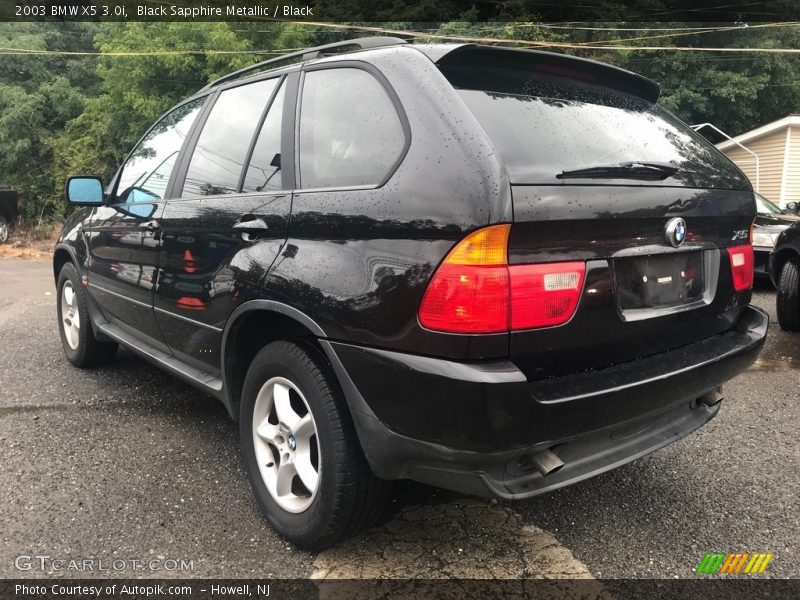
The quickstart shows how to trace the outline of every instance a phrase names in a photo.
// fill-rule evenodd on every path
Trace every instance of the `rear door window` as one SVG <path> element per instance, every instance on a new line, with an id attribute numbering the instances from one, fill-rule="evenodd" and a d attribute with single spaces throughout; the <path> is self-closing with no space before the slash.
<path id="1" fill-rule="evenodd" d="M 270 190 L 280 190 L 284 189 L 281 165 L 281 147 L 282 139 L 281 134 L 285 89 L 285 83 L 278 92 L 270 107 L 260 131 L 252 154 L 249 163 L 243 185 L 242 192 L 260 192 Z"/>
<path id="2" fill-rule="evenodd" d="M 204 125 L 194 149 L 184 182 L 182 196 L 186 198 L 237 193 L 241 176 L 249 147 L 264 110 L 279 80 L 275 78 L 228 89 L 221 92 Z"/>
<path id="3" fill-rule="evenodd" d="M 299 132 L 299 170 L 300 188 L 372 186 L 382 184 L 401 155 L 405 142 L 404 131 L 398 114 L 387 92 L 376 78 L 364 70 L 353 68 L 335 68 L 307 72 L 304 79 L 301 106 Z"/>

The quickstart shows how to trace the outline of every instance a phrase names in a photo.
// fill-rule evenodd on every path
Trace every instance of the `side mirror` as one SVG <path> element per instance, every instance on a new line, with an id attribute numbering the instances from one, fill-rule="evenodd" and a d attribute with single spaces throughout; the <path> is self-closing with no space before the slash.
<path id="1" fill-rule="evenodd" d="M 66 186 L 66 198 L 69 203 L 77 205 L 89 206 L 100 205 L 103 203 L 103 188 L 101 179 L 96 177 L 72 177 L 68 179 Z"/>
<path id="2" fill-rule="evenodd" d="M 787 203 L 786 208 L 791 211 L 797 211 L 798 209 L 798 203 L 796 202 L 791 202 Z"/>

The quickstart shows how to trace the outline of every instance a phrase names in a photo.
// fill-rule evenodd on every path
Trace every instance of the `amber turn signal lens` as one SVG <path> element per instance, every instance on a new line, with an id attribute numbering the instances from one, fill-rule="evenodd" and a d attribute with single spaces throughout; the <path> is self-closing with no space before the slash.
<path id="1" fill-rule="evenodd" d="M 502 224 L 479 229 L 470 234 L 455 246 L 444 260 L 444 264 L 453 265 L 477 265 L 484 266 L 503 265 L 507 264 L 507 256 L 508 240 L 511 224 Z"/>

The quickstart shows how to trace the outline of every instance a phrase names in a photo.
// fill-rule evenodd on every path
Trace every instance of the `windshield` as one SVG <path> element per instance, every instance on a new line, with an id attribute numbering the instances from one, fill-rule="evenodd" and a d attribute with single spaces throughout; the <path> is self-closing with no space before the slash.
<path id="1" fill-rule="evenodd" d="M 757 207 L 757 212 L 761 214 L 782 214 L 783 211 L 764 197 L 759 194 L 755 194 Z"/>
<path id="2" fill-rule="evenodd" d="M 528 81 L 515 93 L 459 88 L 459 93 L 494 143 L 504 160 L 513 183 L 568 183 L 555 177 L 562 172 L 603 165 L 632 162 L 664 163 L 677 167 L 675 174 L 657 182 L 632 182 L 641 185 L 677 185 L 691 187 L 732 189 L 750 189 L 747 180 L 731 163 L 708 142 L 663 108 L 632 96 L 605 89 L 563 85 L 557 82 Z"/>

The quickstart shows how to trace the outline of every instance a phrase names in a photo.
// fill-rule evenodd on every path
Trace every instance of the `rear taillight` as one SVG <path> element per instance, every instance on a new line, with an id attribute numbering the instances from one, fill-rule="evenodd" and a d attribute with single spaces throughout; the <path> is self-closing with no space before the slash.
<path id="1" fill-rule="evenodd" d="M 754 276 L 754 258 L 752 244 L 746 244 L 728 248 L 734 289 L 737 291 L 743 291 L 752 287 Z"/>
<path id="2" fill-rule="evenodd" d="M 458 333 L 494 333 L 508 331 L 509 293 L 507 262 L 507 248 L 510 225 L 497 225 L 474 231 L 453 248 L 437 270 L 429 284 L 419 311 L 419 321 L 424 327 L 438 331 Z"/>
<path id="3" fill-rule="evenodd" d="M 508 265 L 507 252 L 510 225 L 496 225 L 473 232 L 453 248 L 435 273 L 428 286 L 419 311 L 419 323 L 428 329 L 445 332 L 471 334 L 494 333 L 559 325 L 569 320 L 575 312 L 583 284 L 586 263 L 579 262 L 520 265 Z"/>

